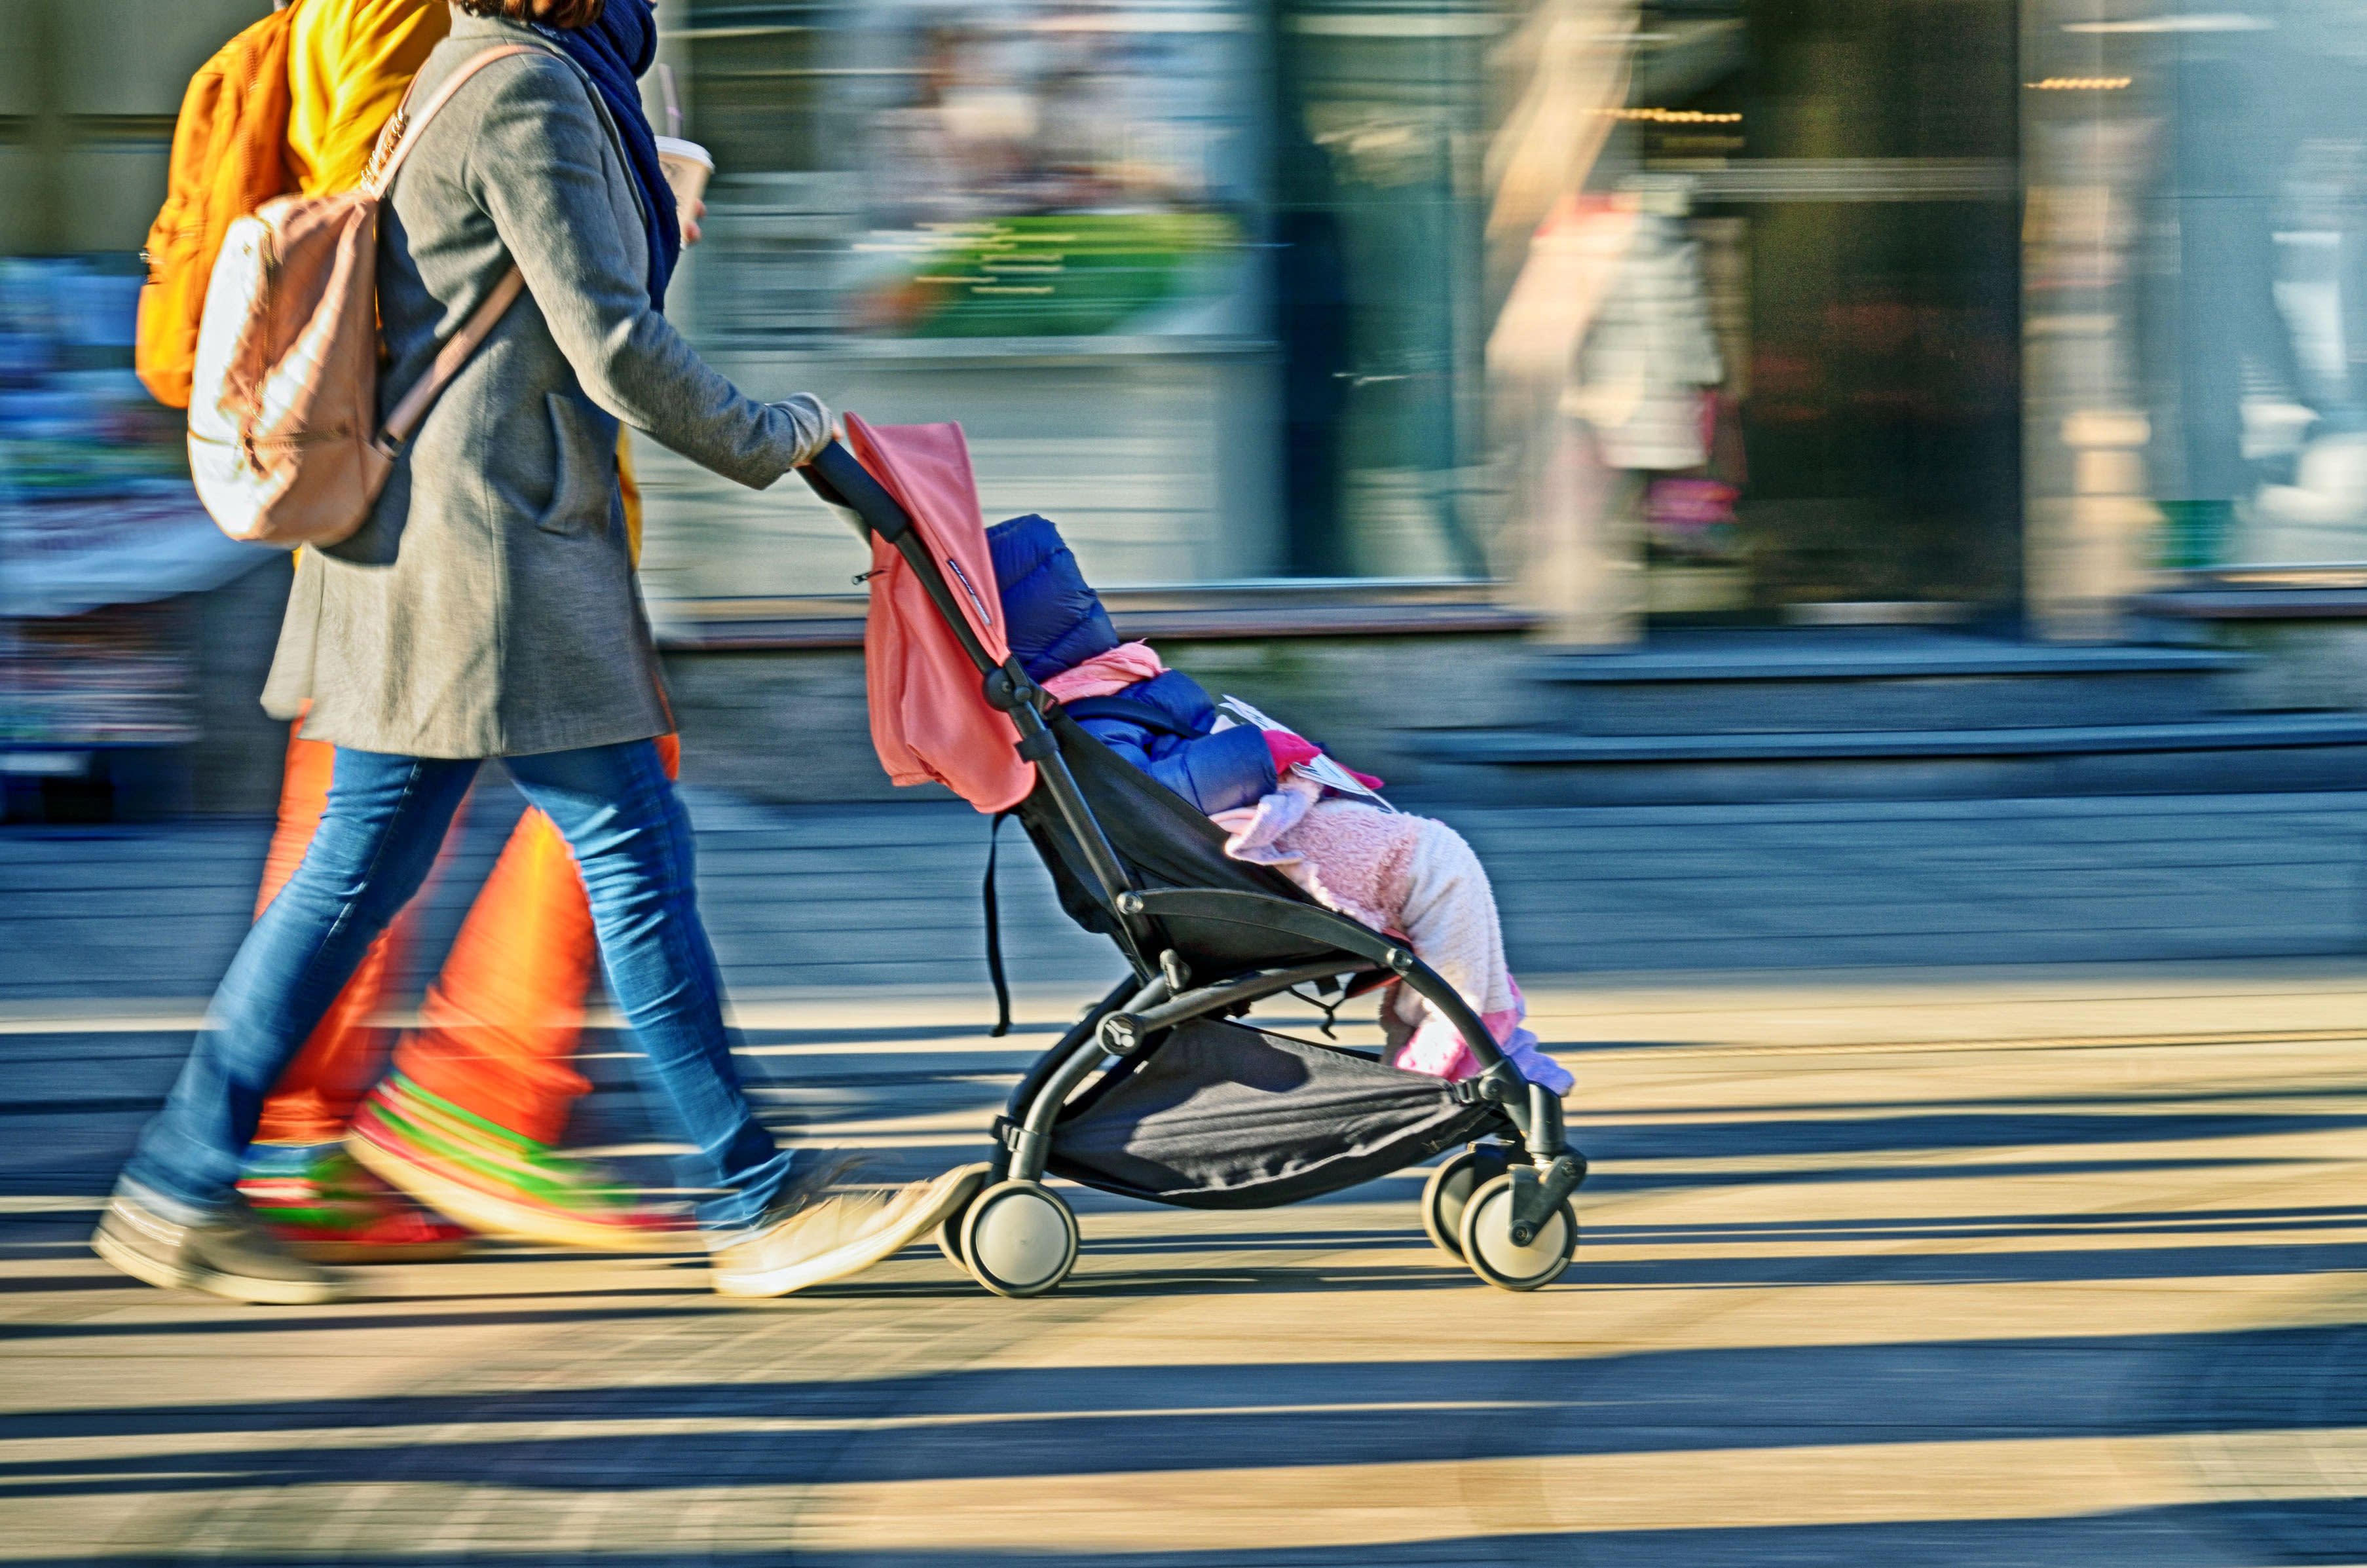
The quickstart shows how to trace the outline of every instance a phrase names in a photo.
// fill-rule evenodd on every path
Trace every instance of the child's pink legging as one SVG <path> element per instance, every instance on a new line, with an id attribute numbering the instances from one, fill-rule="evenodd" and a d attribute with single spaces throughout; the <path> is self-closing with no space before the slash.
<path id="1" fill-rule="evenodd" d="M 1540 1051 L 1535 1036 L 1524 1028 L 1525 1004 L 1507 965 L 1499 912 L 1486 870 L 1466 841 L 1444 823 L 1346 800 L 1327 798 L 1314 803 L 1256 858 L 1276 857 L 1273 862 L 1325 904 L 1376 928 L 1396 933 L 1478 1013 L 1498 1043 L 1531 1080 L 1564 1093 L 1571 1084 L 1569 1074 Z M 1395 1065 L 1436 1076 L 1457 1079 L 1477 1071 L 1477 1062 L 1455 1029 L 1416 993 L 1399 985 L 1391 990 L 1382 1017 Z"/>

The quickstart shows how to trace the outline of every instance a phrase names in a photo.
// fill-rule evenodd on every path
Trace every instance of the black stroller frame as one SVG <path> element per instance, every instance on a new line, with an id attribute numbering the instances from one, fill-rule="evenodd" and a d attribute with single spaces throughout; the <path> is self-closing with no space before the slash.
<path id="1" fill-rule="evenodd" d="M 1560 1275 L 1579 1237 L 1569 1199 L 1586 1176 L 1586 1161 L 1568 1142 L 1560 1096 L 1523 1078 L 1466 1000 L 1405 945 L 1321 906 L 1265 869 L 1219 861 L 1240 886 L 1151 886 L 1134 874 L 1089 801 L 1079 770 L 1175 816 L 1205 835 L 1216 831 L 1183 800 L 1107 752 L 1031 679 L 1014 656 L 997 662 L 980 642 L 926 540 L 901 506 L 845 447 L 833 440 L 801 474 L 820 496 L 898 551 L 980 673 L 985 700 L 1015 724 L 1019 756 L 1036 766 L 1037 786 L 1016 811 L 1043 856 L 1071 916 L 1115 940 L 1131 971 L 1026 1070 L 996 1125 L 992 1154 L 939 1239 L 948 1257 L 996 1293 L 1026 1297 L 1055 1288 L 1074 1263 L 1079 1240 L 1074 1215 L 1043 1182 L 1048 1171 L 1113 1191 L 1198 1207 L 1263 1207 L 1343 1186 L 1427 1158 L 1456 1141 L 1472 1144 L 1434 1172 L 1423 1195 L 1422 1217 L 1433 1240 L 1493 1285 L 1532 1290 Z M 1441 1108 L 1418 1128 L 1313 1176 L 1291 1175 L 1244 1187 L 1164 1191 L 1119 1165 L 1064 1163 L 1058 1135 L 1077 1113 L 1163 1047 L 1197 1030 L 1226 1029 L 1225 1050 L 1288 1053 L 1293 1073 L 1346 1056 L 1371 1064 L 1371 1055 L 1229 1026 L 1259 1002 L 1291 993 L 1327 1010 L 1393 980 L 1408 985 L 1450 1020 L 1479 1062 L 1477 1076 L 1454 1085 L 1371 1065 L 1350 1070 L 1413 1082 Z M 1263 950 L 1272 961 L 1229 961 L 1223 954 Z"/>

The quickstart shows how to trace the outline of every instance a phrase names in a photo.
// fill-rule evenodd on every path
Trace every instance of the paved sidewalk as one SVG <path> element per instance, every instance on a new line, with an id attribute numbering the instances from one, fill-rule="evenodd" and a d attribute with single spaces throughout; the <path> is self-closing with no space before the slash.
<path id="1" fill-rule="evenodd" d="M 580 1256 L 491 1244 L 463 1262 L 362 1271 L 366 1300 L 329 1309 L 259 1310 L 146 1290 L 88 1256 L 92 1150 L 127 1135 L 149 1081 L 125 1065 L 166 1042 L 116 1022 L 0 1030 L 0 1560 L 47 1565 L 213 1562 L 534 1568 L 934 1568 L 1088 1562 L 1117 1568 L 1315 1568 L 1505 1563 L 1761 1568 L 1767 1563 L 2195 1568 L 2359 1561 L 2367 1496 L 2366 965 L 2282 963 L 2096 970 L 1540 988 L 1543 1032 L 1580 1074 L 1573 1124 L 1598 1173 L 1580 1196 L 1586 1242 L 1564 1283 L 1530 1298 L 1487 1291 L 1420 1234 L 1414 1172 L 1317 1204 L 1249 1214 L 1151 1210 L 1076 1191 L 1087 1251 L 1069 1285 L 1036 1302 L 991 1299 L 922 1248 L 855 1281 L 776 1303 L 722 1302 L 687 1258 Z M 1007 1084 L 1078 993 L 1031 995 L 1020 1040 L 982 1039 L 968 997 L 907 998 L 875 988 L 754 1003 L 743 1057 L 767 1119 L 797 1142 L 863 1145 L 919 1169 L 969 1156 Z"/>
<path id="2" fill-rule="evenodd" d="M 2343 794 L 1444 812 L 1478 847 L 1499 888 L 1515 965 L 1526 976 L 2305 957 L 2367 952 L 2367 794 Z M 695 794 L 704 908 L 731 990 L 739 996 L 872 984 L 965 989 L 984 987 L 979 886 L 986 852 L 985 822 L 960 807 L 764 808 Z M 99 830 L 0 829 L 0 1005 L 149 999 L 185 1003 L 207 994 L 246 925 L 266 835 L 263 824 L 235 823 Z M 1108 974 L 1113 956 L 1061 917 L 1025 835 L 1005 828 L 1005 951 L 1020 983 L 1069 984 Z M 432 960 L 489 866 L 517 803 L 504 786 L 483 790 L 427 899 L 423 960 Z"/>

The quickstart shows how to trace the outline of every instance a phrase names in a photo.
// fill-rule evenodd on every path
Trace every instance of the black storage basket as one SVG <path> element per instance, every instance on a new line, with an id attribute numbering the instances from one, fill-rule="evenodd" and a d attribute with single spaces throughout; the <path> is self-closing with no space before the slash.
<path id="1" fill-rule="evenodd" d="M 1070 1106 L 1056 1125 L 1048 1167 L 1053 1173 L 1102 1190 L 1175 1205 L 1214 1209 L 1269 1207 L 1298 1201 L 1375 1179 L 1490 1131 L 1511 1131 L 1500 1110 L 1455 1085 L 1385 1066 L 1369 1056 L 1317 1046 L 1228 1022 L 1202 1018 L 1175 1028 L 1154 1050 L 1119 1064 Z"/>

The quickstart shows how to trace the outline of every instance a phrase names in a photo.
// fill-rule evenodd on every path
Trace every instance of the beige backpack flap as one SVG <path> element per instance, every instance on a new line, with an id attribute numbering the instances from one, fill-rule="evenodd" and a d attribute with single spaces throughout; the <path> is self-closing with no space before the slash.
<path id="1" fill-rule="evenodd" d="M 398 402 L 372 443 L 383 456 L 394 459 L 442 392 L 468 362 L 526 287 L 522 273 L 514 265 L 459 331 L 442 345 L 426 372 Z M 548 52 L 527 45 L 509 45 L 487 51 L 466 62 L 447 78 L 413 119 L 410 115 L 410 99 L 416 88 L 415 78 L 383 133 L 364 188 L 371 198 L 382 199 L 399 170 L 431 121 L 455 94 L 478 71 L 505 57 Z"/>

